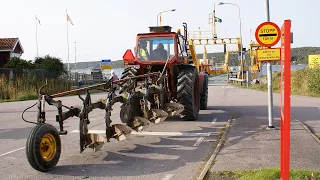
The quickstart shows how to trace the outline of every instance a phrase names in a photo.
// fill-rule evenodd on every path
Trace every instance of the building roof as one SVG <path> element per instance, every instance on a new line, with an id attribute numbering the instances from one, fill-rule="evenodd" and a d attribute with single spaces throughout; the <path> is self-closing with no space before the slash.
<path id="1" fill-rule="evenodd" d="M 19 38 L 0 38 L 0 51 L 14 51 L 14 50 L 18 44 L 21 48 L 22 52 L 23 52 L 23 49 L 20 42 Z"/>

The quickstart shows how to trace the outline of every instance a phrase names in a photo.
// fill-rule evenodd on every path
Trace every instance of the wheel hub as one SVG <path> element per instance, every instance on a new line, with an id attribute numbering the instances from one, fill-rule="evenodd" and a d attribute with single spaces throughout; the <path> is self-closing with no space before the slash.
<path id="1" fill-rule="evenodd" d="M 52 134 L 47 133 L 42 137 L 40 145 L 40 151 L 42 158 L 46 161 L 51 161 L 54 157 L 56 153 L 56 141 Z"/>

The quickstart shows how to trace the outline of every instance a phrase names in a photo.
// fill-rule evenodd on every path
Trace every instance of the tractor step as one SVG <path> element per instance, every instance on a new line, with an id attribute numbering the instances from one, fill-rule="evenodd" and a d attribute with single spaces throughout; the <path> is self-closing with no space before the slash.
<path id="1" fill-rule="evenodd" d="M 168 103 L 164 104 L 165 111 L 167 112 L 169 116 L 179 115 L 184 109 L 184 106 L 182 104 L 176 103 Z"/>
<path id="2" fill-rule="evenodd" d="M 157 124 L 167 119 L 168 115 L 169 114 L 165 111 L 160 109 L 152 109 L 152 113 L 153 117 L 149 119 L 151 120 L 150 121 L 154 123 L 155 124 Z"/>

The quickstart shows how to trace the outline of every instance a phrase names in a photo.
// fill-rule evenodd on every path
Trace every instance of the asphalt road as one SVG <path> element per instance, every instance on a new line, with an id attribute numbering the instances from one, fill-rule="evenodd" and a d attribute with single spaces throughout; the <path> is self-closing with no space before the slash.
<path id="1" fill-rule="evenodd" d="M 169 118 L 165 121 L 159 124 L 151 126 L 141 134 L 137 135 L 133 135 L 127 140 L 119 142 L 113 138 L 111 142 L 105 144 L 101 150 L 94 153 L 91 149 L 87 149 L 82 153 L 80 153 L 79 142 L 79 134 L 74 130 L 78 130 L 78 118 L 71 118 L 66 121 L 65 128 L 69 134 L 61 136 L 62 144 L 62 151 L 59 163 L 56 168 L 46 173 L 39 172 L 33 169 L 27 161 L 25 148 L 27 136 L 34 125 L 24 122 L 21 118 L 22 111 L 36 102 L 32 101 L 0 103 L 0 179 L 10 180 L 27 179 L 79 179 L 149 179 L 158 180 L 181 179 L 192 179 L 199 174 L 201 169 L 208 159 L 215 148 L 217 134 L 222 127 L 224 127 L 232 112 L 227 112 L 221 108 L 218 103 L 222 100 L 220 97 L 227 88 L 233 88 L 224 86 L 225 82 L 222 80 L 213 82 L 209 87 L 209 93 L 208 110 L 201 110 L 198 121 L 184 121 L 178 118 Z M 90 130 L 102 130 L 105 128 L 104 119 L 104 111 L 100 110 L 94 110 L 89 116 L 91 123 L 89 127 Z M 53 107 L 46 105 L 48 122 L 57 127 L 58 123 L 55 120 L 56 111 Z M 80 99 L 75 96 L 59 98 L 66 105 L 80 105 Z M 26 119 L 32 121 L 36 121 L 36 106 L 24 114 Z M 119 115 L 119 104 L 115 105 L 112 120 L 116 122 L 120 122 Z M 99 93 L 92 96 L 93 101 L 97 100 L 103 96 Z"/>

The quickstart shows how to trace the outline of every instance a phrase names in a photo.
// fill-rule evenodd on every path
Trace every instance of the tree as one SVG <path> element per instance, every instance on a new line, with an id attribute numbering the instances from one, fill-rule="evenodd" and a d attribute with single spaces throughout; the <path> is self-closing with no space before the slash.
<path id="1" fill-rule="evenodd" d="M 52 57 L 48 55 L 44 56 L 46 57 L 40 57 L 35 59 L 35 64 L 36 68 L 41 69 L 42 69 L 46 70 L 45 75 L 47 77 L 52 78 L 56 78 L 60 76 L 61 75 L 67 71 L 64 68 L 64 66 L 61 59 L 56 57 Z"/>
<path id="2" fill-rule="evenodd" d="M 4 66 L 7 68 L 12 68 L 14 72 L 15 76 L 19 76 L 23 74 L 23 72 L 27 72 L 25 71 L 31 70 L 35 68 L 35 66 L 30 59 L 28 62 L 27 60 L 21 59 L 17 57 L 12 57 L 14 58 L 11 58 L 9 62 Z"/>

